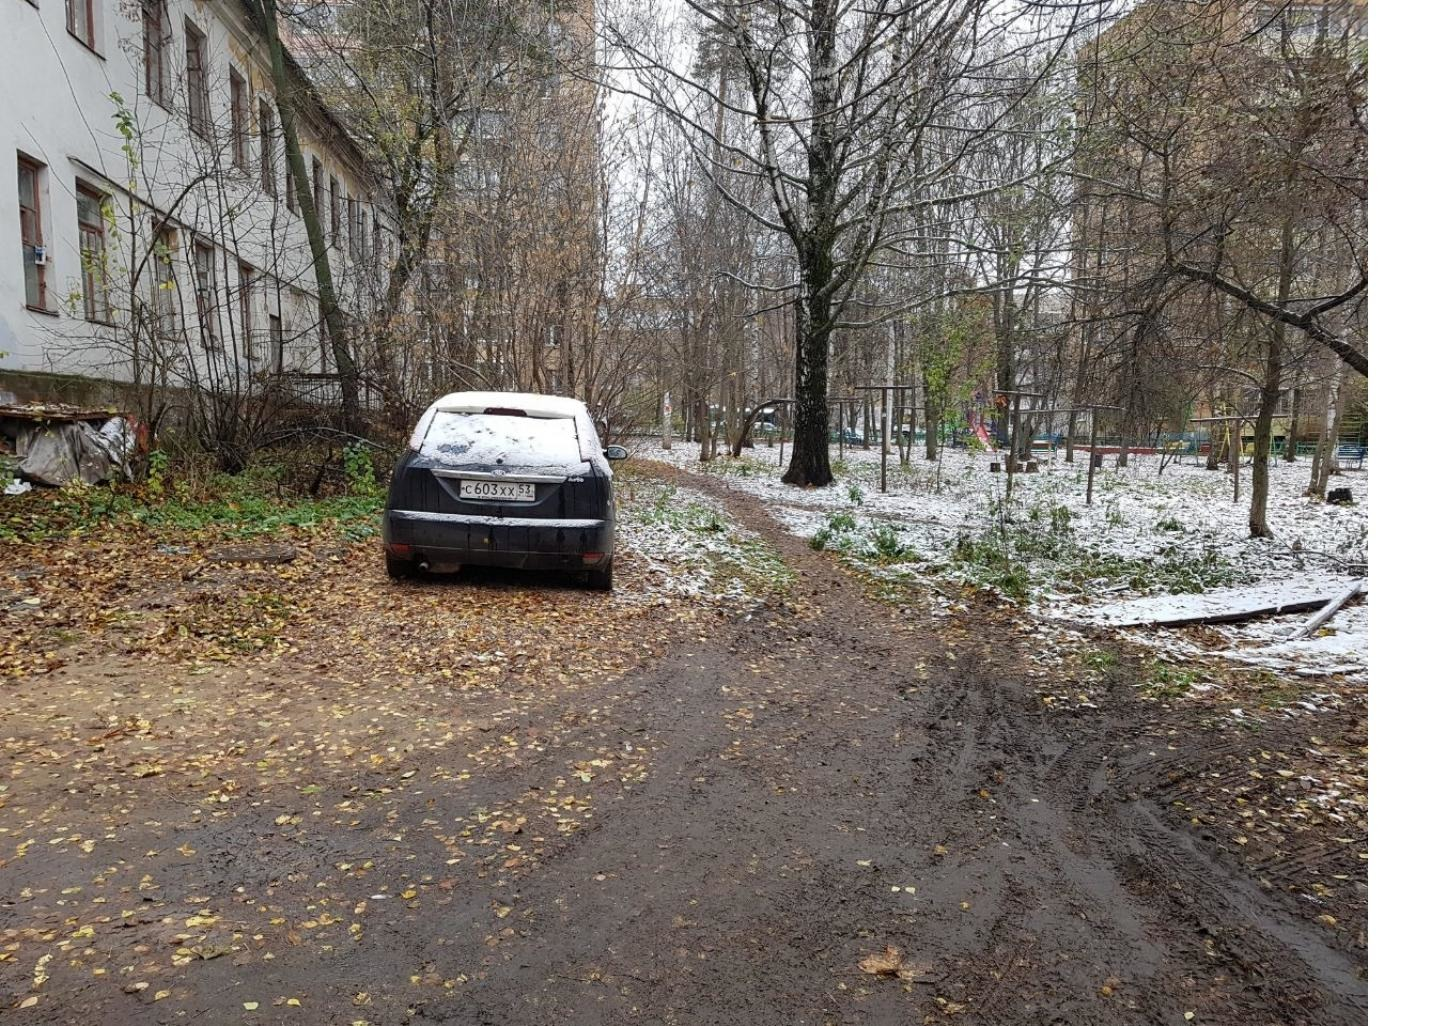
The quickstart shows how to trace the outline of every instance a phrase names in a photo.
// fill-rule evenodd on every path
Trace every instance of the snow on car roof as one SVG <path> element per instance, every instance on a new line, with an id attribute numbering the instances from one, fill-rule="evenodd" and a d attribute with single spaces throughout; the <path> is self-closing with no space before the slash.
<path id="1" fill-rule="evenodd" d="M 583 402 L 572 398 L 532 393 L 484 391 L 468 391 L 447 394 L 433 404 L 434 412 L 480 412 L 490 408 L 504 408 L 520 410 L 529 416 L 566 418 L 587 415 Z"/>
<path id="2" fill-rule="evenodd" d="M 602 447 L 587 407 L 582 401 L 569 397 L 532 393 L 493 391 L 464 391 L 445 395 L 434 402 L 418 421 L 410 440 L 410 448 L 416 451 L 421 447 L 429 425 L 437 413 L 481 413 L 486 410 L 500 408 L 522 411 L 526 416 L 543 419 L 571 418 L 575 421 L 581 453 L 585 460 L 602 462 Z"/>

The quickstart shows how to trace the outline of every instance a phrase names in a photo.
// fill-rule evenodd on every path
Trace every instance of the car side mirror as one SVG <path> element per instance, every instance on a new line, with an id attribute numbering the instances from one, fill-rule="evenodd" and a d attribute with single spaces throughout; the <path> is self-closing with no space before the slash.
<path id="1" fill-rule="evenodd" d="M 619 461 L 626 460 L 629 456 L 629 452 L 625 447 L 618 445 L 610 445 L 605 450 L 604 455 L 607 460 L 612 461 Z"/>

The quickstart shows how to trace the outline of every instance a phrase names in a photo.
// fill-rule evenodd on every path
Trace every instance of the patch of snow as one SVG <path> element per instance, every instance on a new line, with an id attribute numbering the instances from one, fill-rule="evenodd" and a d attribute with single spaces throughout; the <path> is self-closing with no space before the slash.
<path id="1" fill-rule="evenodd" d="M 1014 475 L 1012 501 L 1006 499 L 1006 476 L 988 469 L 1003 453 L 945 450 L 939 463 L 927 463 L 918 445 L 911 468 L 903 468 L 894 453 L 887 462 L 888 494 L 879 492 L 880 451 L 831 447 L 836 480 L 824 488 L 802 489 L 782 484 L 779 449 L 767 447 L 701 464 L 698 445 L 676 442 L 670 451 L 646 442 L 636 453 L 694 473 L 706 473 L 766 501 L 773 515 L 791 532 L 809 538 L 846 514 L 857 526 L 837 532 L 847 547 L 869 545 L 873 531 L 888 525 L 909 554 L 889 561 L 858 560 L 875 574 L 925 583 L 976 583 L 957 555 L 958 541 L 1004 541 L 1012 560 L 1028 570 L 1033 597 L 1027 608 L 1039 617 L 1108 624 L 1127 602 L 1147 598 L 1190 611 L 1215 601 L 1201 594 L 1167 594 L 1172 588 L 1215 591 L 1220 585 L 1257 586 L 1276 594 L 1311 587 L 1334 594 L 1368 566 L 1369 472 L 1349 469 L 1333 482 L 1353 488 L 1354 505 L 1332 505 L 1305 497 L 1311 461 L 1273 462 L 1267 515 L 1275 538 L 1248 537 L 1249 468 L 1243 467 L 1240 499 L 1235 503 L 1231 475 L 1189 461 L 1163 465 L 1156 455 L 1129 455 L 1127 467 L 1118 468 L 1111 453 L 1094 475 L 1094 504 L 1086 505 L 1087 453 L 1068 464 L 1061 453 L 1039 457 L 1039 473 Z M 1368 662 L 1367 604 L 1343 609 L 1318 636 L 1290 643 L 1286 636 L 1312 613 L 1211 628 L 1224 643 L 1212 655 L 1299 673 L 1362 673 Z M 1161 649 L 1190 655 L 1210 652 L 1175 631 L 1120 628 Z M 1017 548 L 1022 538 L 1051 541 L 1054 536 L 1070 539 L 1069 554 L 1053 554 L 1048 547 Z M 947 614 L 953 604 L 942 601 L 935 610 Z"/>
<path id="2" fill-rule="evenodd" d="M 674 596 L 733 604 L 753 601 L 761 585 L 779 581 L 784 570 L 760 536 L 733 521 L 721 502 L 698 490 L 631 478 L 620 501 L 616 531 L 619 546 L 633 566 L 642 568 L 644 596 Z"/>

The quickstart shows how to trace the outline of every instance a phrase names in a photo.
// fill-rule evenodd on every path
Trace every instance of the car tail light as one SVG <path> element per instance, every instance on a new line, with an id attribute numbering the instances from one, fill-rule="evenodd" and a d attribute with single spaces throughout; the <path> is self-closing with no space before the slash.
<path id="1" fill-rule="evenodd" d="M 591 565 L 599 563 L 604 558 L 605 554 L 601 552 L 585 552 L 582 557 L 583 563 L 587 565 Z"/>
<path id="2" fill-rule="evenodd" d="M 386 549 L 389 555 L 401 558 L 411 558 L 413 551 L 413 547 L 411 544 L 394 542 L 386 544 Z"/>

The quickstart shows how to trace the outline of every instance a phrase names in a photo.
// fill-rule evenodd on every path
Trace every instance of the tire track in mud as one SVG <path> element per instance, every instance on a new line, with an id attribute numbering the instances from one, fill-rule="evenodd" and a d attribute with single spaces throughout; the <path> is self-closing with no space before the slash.
<path id="1" fill-rule="evenodd" d="M 930 815 L 974 853 L 957 868 L 1003 874 L 990 926 L 955 951 L 952 939 L 925 931 L 941 964 L 958 964 L 965 982 L 941 981 L 937 988 L 983 1022 L 1041 1022 L 1045 1012 L 1068 1022 L 1181 1021 L 1185 1010 L 1201 1022 L 1336 1024 L 1364 1022 L 1367 1015 L 1367 983 L 1361 967 L 1278 894 L 1268 893 L 1235 865 L 1218 858 L 1187 829 L 1170 824 L 1119 764 L 1140 733 L 1143 711 L 1130 700 L 1115 700 L 1092 716 L 1047 714 L 1021 672 L 1027 662 L 1014 633 L 995 627 L 992 615 L 949 660 L 939 645 L 927 647 L 933 705 L 915 722 L 922 744 L 911 760 L 919 815 Z M 827 596 L 851 607 L 860 600 L 860 589 L 833 563 L 784 531 L 760 502 L 707 478 L 689 474 L 688 483 L 723 498 L 740 521 L 771 541 L 804 579 L 833 581 Z M 983 812 L 982 801 L 991 801 L 999 811 Z"/>
<path id="2" fill-rule="evenodd" d="M 268 843 L 250 865 L 222 859 L 195 877 L 193 891 L 218 896 L 240 885 L 263 901 L 314 891 L 318 869 L 339 859 L 377 858 L 377 878 L 426 881 L 429 901 L 413 909 L 390 897 L 385 917 L 362 936 L 306 958 L 196 961 L 187 982 L 203 1002 L 308 993 L 307 1021 L 521 1026 L 641 1023 L 743 1026 L 920 1024 L 1121 1026 L 1179 1023 L 1261 1026 L 1343 1026 L 1364 1021 L 1364 984 L 1353 962 L 1286 905 L 1162 814 L 1155 782 L 1140 758 L 1143 705 L 1111 694 L 1096 713 L 1046 712 L 1030 683 L 1015 616 L 987 604 L 970 620 L 934 620 L 880 603 L 857 577 L 782 528 L 762 503 L 703 475 L 652 467 L 650 472 L 719 498 L 737 522 L 775 547 L 796 576 L 790 593 L 689 629 L 655 661 L 597 689 L 523 705 L 507 729 L 529 743 L 516 761 L 483 767 L 455 752 L 449 778 L 412 784 L 394 801 L 349 812 L 350 830 L 311 826 L 304 850 Z M 476 823 L 527 814 L 538 855 L 510 870 L 507 849 L 460 857 L 442 839 Z M 574 788 L 574 770 L 607 751 L 617 762 L 590 787 L 591 814 L 573 832 L 554 834 L 543 800 Z M 248 809 L 223 838 L 240 852 L 275 830 L 273 806 Z M 892 946 L 905 962 L 897 974 L 864 973 L 859 961 Z M 378 887 L 365 876 L 326 896 L 346 908 Z M 128 996 L 116 1023 L 156 1022 L 156 1008 Z M 84 1000 L 116 1009 L 116 985 L 102 980 Z M 620 759 L 629 749 L 647 750 L 626 787 Z M 145 927 L 159 951 L 176 927 L 161 921 Z M 1217 756 L 1205 746 L 1177 761 Z"/>

